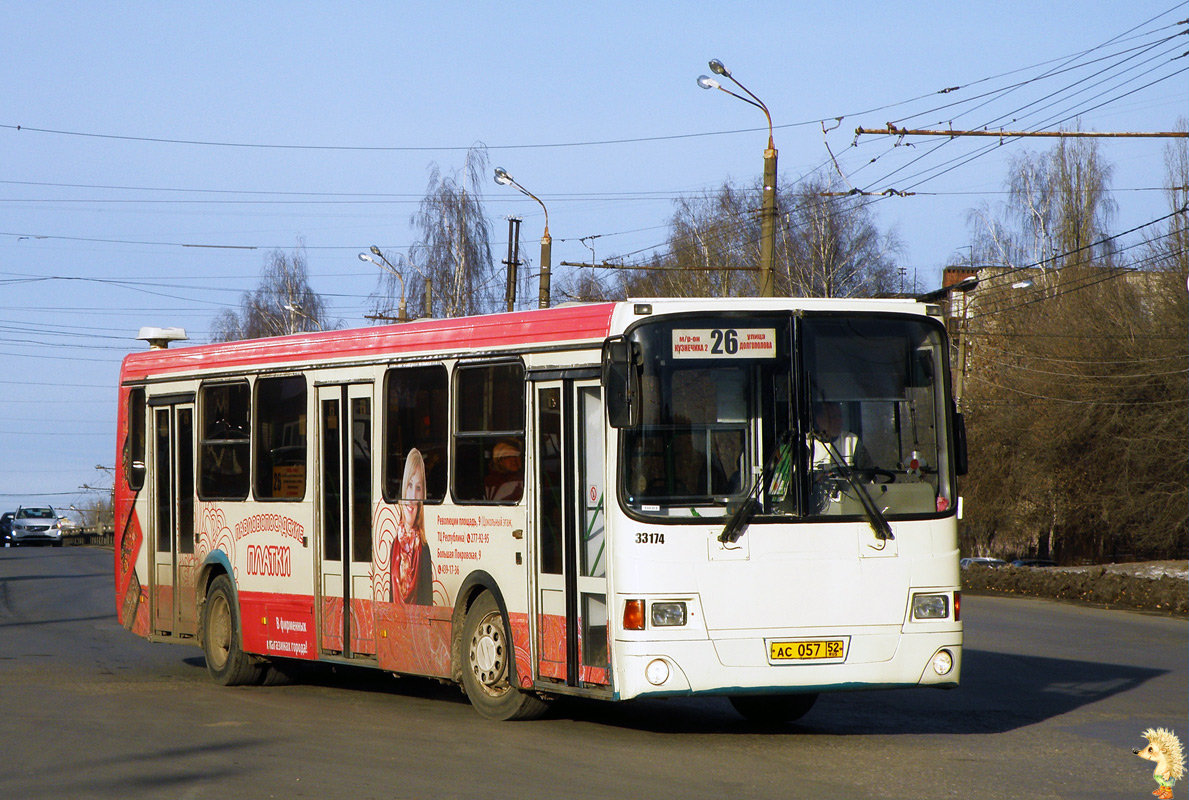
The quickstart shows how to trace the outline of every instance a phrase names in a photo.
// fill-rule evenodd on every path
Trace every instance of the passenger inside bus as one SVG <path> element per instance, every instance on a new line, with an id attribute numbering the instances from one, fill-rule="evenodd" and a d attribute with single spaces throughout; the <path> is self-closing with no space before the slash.
<path id="1" fill-rule="evenodd" d="M 523 492 L 524 477 L 520 443 L 513 440 L 503 440 L 495 445 L 490 469 L 484 479 L 486 500 L 513 503 L 519 501 Z"/>
<path id="2" fill-rule="evenodd" d="M 665 445 L 662 436 L 646 435 L 637 439 L 635 451 L 631 459 L 632 473 L 629 484 L 632 494 L 638 497 L 656 497 L 671 494 L 666 478 Z"/>

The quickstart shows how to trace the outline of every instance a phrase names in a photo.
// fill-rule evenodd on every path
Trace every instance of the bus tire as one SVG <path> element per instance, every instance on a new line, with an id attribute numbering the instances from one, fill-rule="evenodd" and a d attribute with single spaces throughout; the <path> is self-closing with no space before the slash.
<path id="1" fill-rule="evenodd" d="M 465 692 L 478 713 L 488 719 L 505 721 L 531 719 L 541 716 L 548 708 L 545 701 L 512 685 L 511 680 L 515 656 L 514 647 L 507 633 L 508 627 L 491 592 L 483 591 L 466 612 L 462 636 L 462 680 Z"/>
<path id="2" fill-rule="evenodd" d="M 772 695 L 741 695 L 729 697 L 730 703 L 740 715 L 749 721 L 757 724 L 770 725 L 782 724 L 799 720 L 808 713 L 819 696 L 815 693 L 804 694 Z"/>
<path id="3" fill-rule="evenodd" d="M 261 664 L 243 652 L 241 642 L 241 629 L 238 609 L 235 602 L 230 579 L 222 573 L 211 582 L 203 608 L 201 641 L 209 674 L 216 683 L 225 686 L 256 684 L 264 677 Z"/>

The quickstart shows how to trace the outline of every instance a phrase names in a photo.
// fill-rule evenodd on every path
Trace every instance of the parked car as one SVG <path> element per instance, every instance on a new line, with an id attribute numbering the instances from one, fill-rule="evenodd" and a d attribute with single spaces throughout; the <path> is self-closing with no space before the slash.
<path id="1" fill-rule="evenodd" d="M 1039 558 L 1022 558 L 1011 561 L 1011 565 L 1017 567 L 1053 567 L 1057 566 L 1054 560 Z"/>
<path id="2" fill-rule="evenodd" d="M 1008 563 L 1001 559 L 986 557 L 968 557 L 960 560 L 960 568 L 966 569 L 972 566 L 979 566 L 996 568 L 1006 566 Z"/>
<path id="3" fill-rule="evenodd" d="M 61 522 L 53 507 L 19 507 L 12 521 L 11 537 L 13 546 L 37 543 L 44 543 L 61 547 L 63 543 Z"/>
<path id="4" fill-rule="evenodd" d="M 0 517 L 0 546 L 6 546 L 10 543 L 11 537 L 12 521 L 16 512 L 4 512 Z"/>

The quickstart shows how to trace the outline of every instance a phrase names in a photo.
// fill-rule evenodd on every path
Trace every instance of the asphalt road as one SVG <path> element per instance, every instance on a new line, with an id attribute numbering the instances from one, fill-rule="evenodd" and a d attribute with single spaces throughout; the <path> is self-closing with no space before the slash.
<path id="1" fill-rule="evenodd" d="M 757 729 L 736 716 L 724 699 L 690 699 L 612 704 L 573 702 L 557 704 L 545 720 L 526 723 L 490 723 L 477 716 L 457 689 L 422 679 L 399 679 L 371 672 L 319 669 L 283 686 L 222 689 L 209 682 L 199 648 L 147 643 L 118 627 L 114 618 L 110 551 L 90 548 L 0 549 L 0 798 L 66 797 L 159 798 L 702 798 L 1150 798 L 1152 766 L 1132 755 L 1146 727 L 1172 727 L 1185 741 L 1189 726 L 1189 627 L 1184 620 L 1030 600 L 986 597 L 965 597 L 966 645 L 962 686 L 954 691 L 919 690 L 826 695 L 802 722 L 776 730 Z"/>

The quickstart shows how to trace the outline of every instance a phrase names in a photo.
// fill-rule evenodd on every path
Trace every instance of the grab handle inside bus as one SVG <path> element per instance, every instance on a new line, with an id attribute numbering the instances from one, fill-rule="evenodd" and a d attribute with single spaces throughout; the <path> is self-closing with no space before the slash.
<path id="1" fill-rule="evenodd" d="M 606 395 L 606 404 L 609 423 L 616 428 L 634 427 L 640 423 L 641 398 L 639 389 L 640 381 L 638 364 L 639 360 L 639 345 L 620 337 L 613 337 L 604 343 L 602 357 L 602 379 Z"/>

